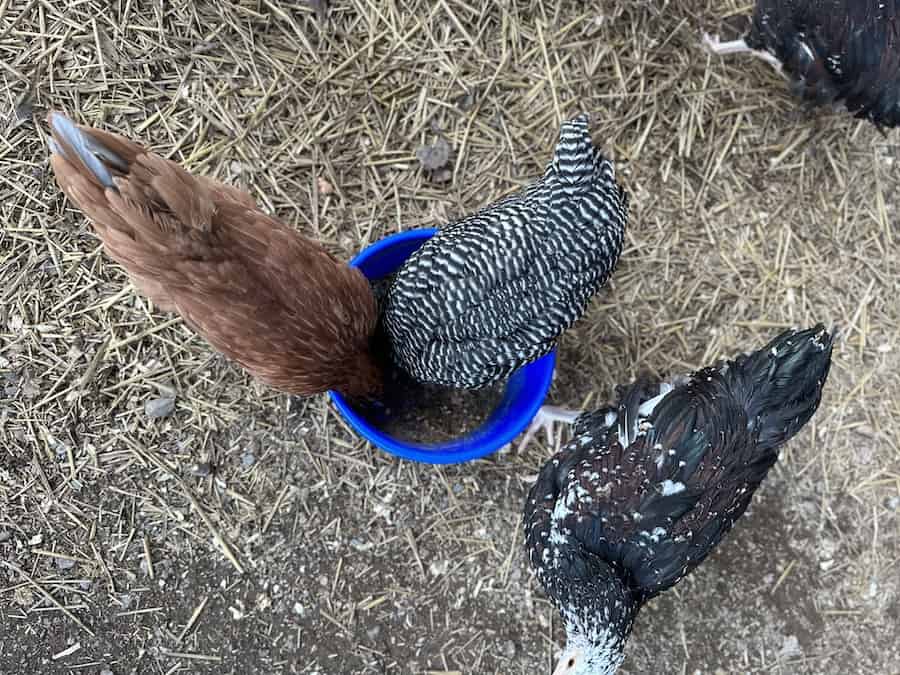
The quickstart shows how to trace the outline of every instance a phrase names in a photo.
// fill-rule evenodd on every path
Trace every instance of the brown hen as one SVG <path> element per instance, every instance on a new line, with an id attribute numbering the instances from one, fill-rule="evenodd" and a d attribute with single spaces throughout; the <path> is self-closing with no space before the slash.
<path id="1" fill-rule="evenodd" d="M 205 177 L 194 176 L 176 164 L 119 135 L 77 125 L 60 113 L 49 113 L 51 162 L 59 187 L 91 219 L 108 255 L 125 268 L 136 287 L 161 308 L 178 312 L 193 329 L 219 351 L 240 364 L 254 376 L 274 388 L 297 395 L 309 395 L 332 389 L 352 398 L 369 398 L 379 395 L 383 373 L 369 346 L 377 324 L 376 302 L 368 282 L 359 271 L 337 261 L 321 245 L 300 235 L 286 224 L 262 212 L 247 193 Z"/>

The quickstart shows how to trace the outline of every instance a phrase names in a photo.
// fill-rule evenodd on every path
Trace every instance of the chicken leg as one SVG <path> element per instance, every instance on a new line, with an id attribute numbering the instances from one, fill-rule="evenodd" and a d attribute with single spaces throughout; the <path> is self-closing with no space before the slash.
<path id="1" fill-rule="evenodd" d="M 737 53 L 744 53 L 748 52 L 770 64 L 782 77 L 786 77 L 781 62 L 773 55 L 766 51 L 756 50 L 749 47 L 743 39 L 734 40 L 726 42 L 721 42 L 718 36 L 712 36 L 705 32 L 703 32 L 702 44 L 710 53 L 722 56 Z"/>
<path id="2" fill-rule="evenodd" d="M 555 422 L 559 422 L 567 424 L 572 424 L 583 413 L 580 411 L 576 411 L 554 406 L 542 406 L 532 420 L 530 424 L 518 446 L 519 451 L 523 450 L 532 438 L 542 429 L 546 432 L 549 445 L 554 446 L 555 435 L 553 426 Z"/>

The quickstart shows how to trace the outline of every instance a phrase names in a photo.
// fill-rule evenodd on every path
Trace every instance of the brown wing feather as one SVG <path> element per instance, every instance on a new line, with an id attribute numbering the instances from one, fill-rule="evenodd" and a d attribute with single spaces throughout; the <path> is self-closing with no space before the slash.
<path id="1" fill-rule="evenodd" d="M 189 325 L 215 347 L 271 386 L 303 396 L 333 388 L 353 397 L 375 393 L 381 376 L 368 348 L 376 323 L 376 306 L 369 285 L 359 271 L 335 260 L 325 249 L 259 209 L 247 193 L 204 177 L 196 178 L 173 162 L 166 160 L 117 135 L 83 127 L 77 129 L 127 162 L 126 172 L 109 165 L 116 188 L 104 188 L 68 144 L 54 136 L 66 156 L 54 154 L 51 161 L 60 188 L 91 218 L 108 254 L 128 271 L 136 286 L 163 308 L 177 310 Z"/>

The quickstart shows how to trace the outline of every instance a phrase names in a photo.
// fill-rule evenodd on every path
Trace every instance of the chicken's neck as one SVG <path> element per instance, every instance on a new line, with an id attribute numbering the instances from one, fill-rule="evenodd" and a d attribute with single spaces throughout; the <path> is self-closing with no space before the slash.
<path id="1" fill-rule="evenodd" d="M 575 647 L 588 656 L 592 666 L 590 673 L 614 673 L 624 658 L 624 648 L 641 604 L 631 591 L 620 573 L 609 564 L 592 556 L 578 555 L 586 565 L 576 564 L 568 569 L 578 569 L 583 573 L 589 569 L 588 576 L 569 577 L 565 567 L 558 567 L 548 573 L 556 578 L 547 579 L 553 600 L 559 611 L 566 630 L 568 648 Z"/>

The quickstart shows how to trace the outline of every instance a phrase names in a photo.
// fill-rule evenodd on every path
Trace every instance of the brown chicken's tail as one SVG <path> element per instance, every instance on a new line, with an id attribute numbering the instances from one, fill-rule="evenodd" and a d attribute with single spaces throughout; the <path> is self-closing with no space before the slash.
<path id="1" fill-rule="evenodd" d="M 94 222 L 99 235 L 106 241 L 106 228 L 128 232 L 141 229 L 152 239 L 164 237 L 181 228 L 209 231 L 215 210 L 215 198 L 220 196 L 250 208 L 256 208 L 252 198 L 236 188 L 219 184 L 205 177 L 195 177 L 178 164 L 149 151 L 137 143 L 117 134 L 75 124 L 62 113 L 52 112 L 47 116 L 52 135 L 49 140 L 52 167 L 61 188 Z"/>
<path id="2" fill-rule="evenodd" d="M 52 135 L 48 142 L 52 154 L 59 156 L 94 179 L 103 188 L 117 189 L 112 176 L 127 174 L 131 163 L 142 149 L 137 145 L 115 137 L 111 134 L 84 129 L 76 125 L 67 117 L 59 113 L 52 112 L 47 116 Z"/>
<path id="3" fill-rule="evenodd" d="M 164 270 L 170 263 L 173 233 L 194 231 L 199 235 L 210 230 L 215 207 L 213 187 L 210 180 L 194 177 L 177 164 L 148 151 L 141 145 L 119 135 L 76 124 L 63 114 L 51 111 L 47 119 L 51 133 L 48 143 L 51 154 L 51 165 L 60 188 L 92 221 L 108 255 L 124 267 L 135 285 L 162 309 L 175 309 L 171 295 L 162 282 L 166 277 Z"/>

